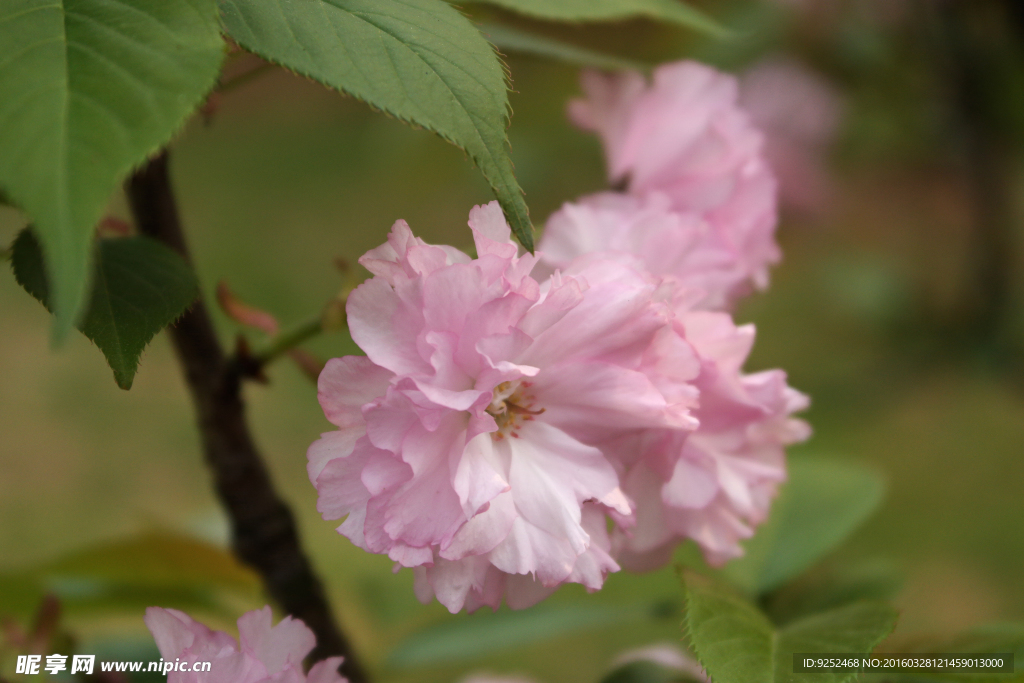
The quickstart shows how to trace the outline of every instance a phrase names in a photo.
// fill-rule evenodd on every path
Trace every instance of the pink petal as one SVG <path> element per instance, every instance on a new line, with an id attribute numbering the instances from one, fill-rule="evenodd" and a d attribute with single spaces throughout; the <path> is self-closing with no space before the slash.
<path id="1" fill-rule="evenodd" d="M 344 659 L 344 657 L 331 657 L 316 663 L 310 669 L 306 679 L 306 683 L 348 683 L 347 679 L 339 674 L 338 670 Z"/>
<path id="2" fill-rule="evenodd" d="M 430 372 L 430 367 L 420 355 L 417 346 L 417 333 L 422 324 L 422 315 L 403 302 L 392 287 L 383 278 L 374 278 L 363 283 L 349 295 L 346 306 L 349 329 L 353 340 L 365 351 L 372 362 L 395 373 Z"/>
<path id="3" fill-rule="evenodd" d="M 276 674 L 287 667 L 301 668 L 303 658 L 312 650 L 316 643 L 315 635 L 304 623 L 287 616 L 272 628 L 272 613 L 269 606 L 262 609 L 249 612 L 238 619 L 238 626 L 242 651 L 253 656 L 265 665 L 271 675 Z"/>
<path id="4" fill-rule="evenodd" d="M 495 496 L 510 489 L 508 481 L 507 464 L 495 453 L 491 434 L 480 434 L 471 439 L 456 460 L 455 472 L 452 481 L 453 488 L 458 496 L 467 518 L 471 518 L 486 504 L 493 500 Z"/>
<path id="5" fill-rule="evenodd" d="M 364 424 L 361 409 L 366 404 L 383 395 L 394 373 L 375 364 L 366 357 L 353 356 L 328 360 L 318 379 L 318 399 L 327 418 L 338 427 L 346 428 Z"/>
<path id="6" fill-rule="evenodd" d="M 513 522 L 510 532 L 506 537 L 489 555 L 490 561 L 496 568 L 509 574 L 533 574 L 545 587 L 553 587 L 566 580 L 571 573 L 578 554 L 568 540 L 546 532 L 521 517 L 517 517 Z"/>
<path id="7" fill-rule="evenodd" d="M 154 607 L 148 607 L 144 618 L 144 622 L 151 633 L 163 658 L 169 661 L 177 658 L 191 646 L 198 638 L 207 640 L 213 638 L 213 632 L 205 626 L 194 621 L 185 614 L 177 610 Z"/>
<path id="8" fill-rule="evenodd" d="M 687 450 L 676 462 L 671 478 L 661 490 L 661 496 L 666 504 L 674 507 L 699 509 L 707 506 L 719 491 L 720 483 L 714 460 L 697 450 Z M 690 437 L 688 444 L 693 441 L 694 437 Z"/>
<path id="9" fill-rule="evenodd" d="M 510 492 L 505 492 L 498 495 L 489 502 L 487 509 L 477 513 L 463 525 L 453 537 L 450 543 L 441 546 L 440 557 L 451 560 L 459 560 L 472 555 L 482 555 L 491 551 L 508 536 L 517 515 L 513 498 Z"/>

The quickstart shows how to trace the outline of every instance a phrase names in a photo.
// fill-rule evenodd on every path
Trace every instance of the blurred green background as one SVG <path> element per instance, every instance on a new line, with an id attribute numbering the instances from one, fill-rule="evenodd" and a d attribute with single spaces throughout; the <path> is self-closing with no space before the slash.
<path id="1" fill-rule="evenodd" d="M 738 70 L 773 52 L 797 55 L 831 81 L 843 99 L 845 116 L 829 158 L 834 188 L 826 207 L 812 213 L 785 212 L 779 231 L 785 259 L 773 272 L 771 288 L 746 300 L 736 317 L 757 324 L 758 340 L 747 370 L 784 367 L 792 385 L 811 395 L 814 438 L 792 452 L 841 456 L 875 465 L 890 484 L 883 508 L 829 562 L 839 567 L 853 558 L 887 558 L 905 577 L 898 634 L 955 631 L 987 620 L 1024 619 L 1024 397 L 1019 344 L 1024 297 L 1019 143 L 1011 136 L 996 138 L 1012 223 L 1004 259 L 1006 297 L 997 323 L 981 325 L 972 296 L 979 274 L 977 241 L 986 239 L 969 152 L 973 122 L 957 119 L 956 96 L 915 16 L 871 14 L 837 1 L 826 25 L 819 14 L 769 4 L 729 2 L 714 11 L 747 32 L 728 44 L 703 41 L 638 21 L 617 28 L 525 26 L 586 46 L 646 58 L 692 54 Z M 359 274 L 339 274 L 334 257 L 351 262 L 383 241 L 392 221 L 402 217 L 427 241 L 470 246 L 466 217 L 472 205 L 491 200 L 487 187 L 460 150 L 279 69 L 221 98 L 210 121 L 193 120 L 172 147 L 173 174 L 186 227 L 205 295 L 222 279 L 244 300 L 274 313 L 284 325 L 307 318 Z M 130 393 L 117 389 L 100 353 L 79 335 L 57 351 L 48 347 L 48 314 L 7 275 L 0 275 L 0 572 L 21 572 L 81 548 L 148 530 L 173 530 L 224 544 L 228 533 L 203 464 L 188 399 L 167 339 L 160 335 L 148 349 Z M 472 670 L 526 674 L 547 682 L 595 681 L 621 650 L 654 642 L 678 642 L 679 588 L 671 568 L 645 575 L 616 574 L 592 597 L 574 585 L 559 590 L 544 609 L 578 604 L 590 630 L 521 647 L 462 653 L 445 663 L 404 669 L 386 663 L 389 650 L 410 633 L 436 623 L 475 619 L 416 602 L 408 570 L 392 575 L 390 560 L 358 551 L 315 513 L 315 492 L 305 476 L 305 449 L 328 426 L 317 404 L 315 386 L 288 362 L 270 369 L 271 384 L 246 388 L 253 430 L 285 497 L 296 512 L 305 541 L 347 631 L 382 681 L 447 681 Z M 511 153 L 537 226 L 564 201 L 605 187 L 602 155 L 596 138 L 575 129 L 564 118 L 565 101 L 577 93 L 577 68 L 514 53 L 507 59 L 513 77 Z M 71 613 L 67 624 L 88 644 L 146 639 L 138 616 Z M 323 358 L 353 352 L 347 336 L 337 333 L 307 345 Z M 25 220 L 14 210 L 0 209 L 0 245 L 12 242 Z M 1007 37 L 1008 54 L 994 57 L 1016 79 L 1017 43 Z M 218 326 L 226 344 L 240 329 L 218 312 Z M 1007 131 L 1018 127 L 1011 88 L 1006 92 Z M 255 591 L 235 611 L 262 605 Z M 117 197 L 110 212 L 126 218 L 123 198 Z M 9 585 L 0 605 L 17 603 Z M 231 625 L 223 610 L 210 623 Z"/>

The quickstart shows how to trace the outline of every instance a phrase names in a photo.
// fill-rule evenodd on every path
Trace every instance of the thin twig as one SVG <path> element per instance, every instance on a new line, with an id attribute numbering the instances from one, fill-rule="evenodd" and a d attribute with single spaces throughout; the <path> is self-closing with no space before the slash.
<path id="1" fill-rule="evenodd" d="M 234 553 L 259 572 L 271 597 L 289 614 L 304 621 L 317 637 L 317 645 L 310 657 L 312 661 L 339 654 L 345 657 L 342 671 L 352 683 L 364 683 L 368 680 L 348 641 L 338 628 L 321 584 L 302 549 L 292 513 L 276 492 L 266 467 L 254 443 L 246 418 L 241 393 L 241 378 L 237 365 L 229 360 L 219 342 L 205 304 L 201 297 L 169 331 L 194 403 L 206 461 L 213 472 L 216 491 L 231 520 Z M 129 178 L 126 190 L 139 233 L 155 238 L 190 260 L 168 172 L 168 156 L 165 150 Z"/>
<path id="2" fill-rule="evenodd" d="M 293 328 L 284 331 L 274 336 L 266 348 L 253 352 L 253 358 L 262 368 L 278 358 L 285 355 L 295 347 L 324 332 L 323 316 L 319 315 L 314 318 L 303 322 Z"/>

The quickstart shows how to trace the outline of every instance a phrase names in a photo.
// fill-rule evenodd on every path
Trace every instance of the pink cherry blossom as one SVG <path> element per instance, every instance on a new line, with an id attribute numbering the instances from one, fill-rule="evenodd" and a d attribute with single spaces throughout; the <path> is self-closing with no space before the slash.
<path id="1" fill-rule="evenodd" d="M 700 391 L 700 406 L 693 412 L 701 424 L 695 432 L 686 435 L 652 429 L 643 435 L 644 442 L 624 451 L 640 454 L 626 465 L 622 488 L 637 502 L 635 527 L 613 532 L 614 555 L 626 568 L 644 570 L 666 564 L 677 542 L 691 538 L 701 547 L 708 562 L 717 566 L 744 553 L 738 542 L 753 535 L 754 527 L 764 521 L 778 484 L 785 479 L 785 446 L 808 438 L 808 425 L 790 416 L 808 405 L 807 398 L 787 385 L 784 372 L 776 370 L 744 375 L 741 370 L 754 341 L 753 325 L 736 326 L 727 313 L 689 310 L 682 299 L 677 309 L 677 325 L 701 358 L 701 372 L 695 382 Z"/>
<path id="2" fill-rule="evenodd" d="M 327 418 L 338 427 L 310 446 L 308 473 L 319 494 L 318 509 L 326 519 L 346 518 L 337 530 L 362 549 L 388 555 L 399 566 L 415 568 L 417 594 L 423 601 L 435 597 L 453 612 L 498 606 L 503 597 L 512 608 L 530 605 L 564 582 L 577 582 L 594 591 L 618 565 L 612 557 L 606 514 L 627 524 L 633 507 L 622 491 L 614 463 L 625 457 L 614 450 L 628 435 L 650 430 L 680 434 L 696 428 L 694 379 L 702 368 L 691 347 L 680 335 L 659 280 L 648 275 L 637 261 L 583 258 L 541 283 L 529 276 L 537 258 L 519 255 L 499 207 L 493 202 L 470 212 L 478 258 L 418 240 L 403 221 L 396 222 L 386 243 L 359 260 L 375 275 L 350 295 L 347 310 L 352 337 L 368 355 L 330 360 L 319 380 L 319 398 Z"/>
<path id="3" fill-rule="evenodd" d="M 583 75 L 584 98 L 570 103 L 570 116 L 578 126 L 598 133 L 605 145 L 610 180 L 625 184 L 627 193 L 640 196 L 660 191 L 669 197 L 672 209 L 702 217 L 728 249 L 741 278 L 727 293 L 733 300 L 752 286 L 764 288 L 768 281 L 768 267 L 781 257 L 773 235 L 777 221 L 777 184 L 763 153 L 763 137 L 738 104 L 737 79 L 691 60 L 662 65 L 655 70 L 651 85 L 637 72 L 610 74 L 587 70 Z"/>
<path id="4" fill-rule="evenodd" d="M 735 258 L 728 242 L 696 213 L 673 210 L 669 196 L 654 191 L 642 197 L 618 192 L 604 192 L 564 204 L 548 221 L 539 246 L 542 261 L 535 273 L 564 269 L 575 259 L 585 254 L 605 254 L 614 259 L 614 253 L 633 254 L 641 259 L 643 266 L 656 276 L 671 276 L 683 287 L 694 292 L 695 305 L 710 310 L 726 308 L 739 292 L 746 291 L 748 275 Z"/>
<path id="5" fill-rule="evenodd" d="M 842 105 L 837 91 L 821 77 L 795 61 L 780 56 L 761 61 L 743 75 L 740 82 L 740 103 L 750 115 L 751 119 L 765 134 L 765 155 L 779 180 L 780 198 L 783 204 L 797 210 L 810 213 L 823 211 L 832 193 L 832 183 L 825 161 L 826 150 L 834 138 L 841 119 Z"/>
<path id="6" fill-rule="evenodd" d="M 316 663 L 306 675 L 302 667 L 303 660 L 315 646 L 315 635 L 301 621 L 287 617 L 272 627 L 272 610 L 269 606 L 246 613 L 238 619 L 239 642 L 223 631 L 214 631 L 177 610 L 151 607 L 146 610 L 145 622 L 153 636 L 163 659 L 168 662 L 211 662 L 209 672 L 173 671 L 168 673 L 167 683 L 348 683 L 337 671 L 343 657 L 332 657 Z"/>

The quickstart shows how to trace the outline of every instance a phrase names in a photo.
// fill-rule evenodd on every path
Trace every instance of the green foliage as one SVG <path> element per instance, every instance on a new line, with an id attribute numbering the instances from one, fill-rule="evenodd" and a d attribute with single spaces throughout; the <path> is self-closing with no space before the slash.
<path id="1" fill-rule="evenodd" d="M 832 672 L 793 674 L 792 654 L 796 652 L 816 652 L 862 654 L 871 652 L 894 628 L 897 616 L 893 608 L 878 602 L 861 602 L 803 618 L 778 629 L 752 604 L 726 587 L 712 582 L 691 572 L 685 572 L 683 576 L 686 605 L 685 630 L 699 661 L 716 683 L 778 683 L 796 681 L 807 683 L 844 683 L 853 679 L 857 674 Z"/>
<path id="2" fill-rule="evenodd" d="M 102 544 L 73 553 L 46 565 L 45 571 L 56 576 L 85 577 L 125 583 L 147 583 L 152 585 L 205 584 L 245 591 L 258 590 L 259 582 L 251 571 L 240 564 L 232 554 L 218 547 L 194 538 L 166 531 L 152 531 L 125 539 Z"/>
<path id="3" fill-rule="evenodd" d="M 577 46 L 557 39 L 535 33 L 497 24 L 482 24 L 479 29 L 494 45 L 504 52 L 521 53 L 535 55 L 577 66 L 613 70 L 633 69 L 644 71 L 651 67 L 647 64 Z"/>
<path id="4" fill-rule="evenodd" d="M 0 184 L 8 198 L 31 216 L 43 246 L 55 317 L 54 336 L 62 340 L 82 310 L 87 297 L 92 232 L 111 194 L 130 169 L 167 142 L 215 83 L 224 52 L 214 0 L 4 0 L 0 5 L 0 123 Z"/>
<path id="5" fill-rule="evenodd" d="M 299 3 L 276 0 L 220 0 L 226 32 L 240 45 L 262 57 L 353 96 L 404 121 L 427 128 L 466 151 L 490 183 L 518 240 L 528 249 L 533 251 L 533 233 L 528 211 L 508 156 L 505 130 L 508 108 L 505 74 L 497 55 L 468 19 L 442 0 L 305 0 Z"/>
<path id="6" fill-rule="evenodd" d="M 837 546 L 868 518 L 882 500 L 884 484 L 879 475 L 872 470 L 852 463 L 816 458 L 791 458 L 789 464 L 789 479 L 774 504 L 769 519 L 745 547 L 746 555 L 726 566 L 725 574 L 743 588 L 755 594 L 761 594 L 771 590 L 798 575 Z"/>
<path id="7" fill-rule="evenodd" d="M 667 22 L 715 35 L 723 35 L 725 31 L 722 26 L 702 12 L 678 0 L 474 0 L 482 3 L 494 5 L 526 15 L 542 19 L 573 22 L 592 21 L 613 21 L 641 17 Z"/>
<path id="8" fill-rule="evenodd" d="M 75 325 L 100 348 L 113 372 L 118 386 L 126 390 L 131 387 L 142 351 L 155 334 L 179 317 L 198 295 L 198 288 L 192 269 L 178 254 L 152 239 L 141 237 L 98 239 L 94 267 L 92 292 L 85 314 Z M 53 306 L 47 274 L 43 264 L 43 254 L 32 230 L 24 229 L 14 243 L 12 263 L 16 279 L 29 293 L 51 310 Z"/>
<path id="9" fill-rule="evenodd" d="M 441 622 L 416 633 L 400 642 L 389 655 L 388 663 L 395 668 L 408 668 L 476 658 L 503 649 L 541 642 L 584 630 L 619 625 L 650 618 L 651 609 L 636 607 L 614 607 L 580 604 L 566 607 L 552 607 L 544 606 L 522 611 L 502 610 L 492 614 L 479 614 Z"/>
<path id="10" fill-rule="evenodd" d="M 776 624 L 784 624 L 802 616 L 831 609 L 862 600 L 889 600 L 896 596 L 902 585 L 902 576 L 890 562 L 875 560 L 858 562 L 808 573 L 768 595 L 764 601 L 766 612 Z"/>
<path id="11" fill-rule="evenodd" d="M 99 614 L 113 612 L 132 612 L 135 616 L 146 607 L 154 605 L 216 612 L 233 621 L 237 616 L 237 602 L 256 603 L 260 595 L 260 582 L 252 572 L 243 566 L 227 551 L 199 540 L 169 532 L 155 531 L 113 542 L 97 545 L 13 574 L 0 575 L 0 615 L 26 615 L 32 612 L 46 594 L 55 594 L 69 614 Z"/>

